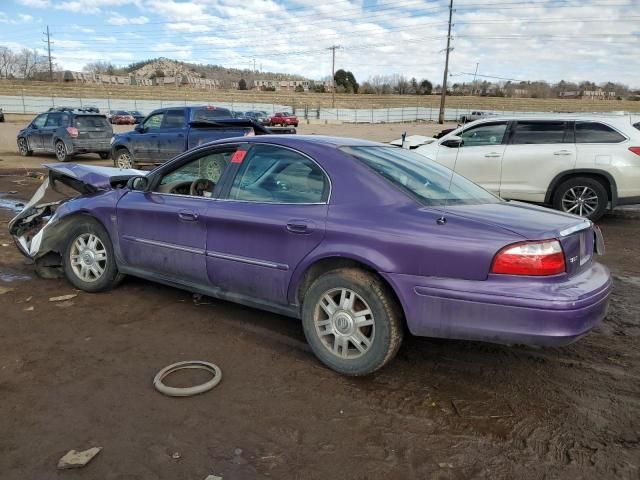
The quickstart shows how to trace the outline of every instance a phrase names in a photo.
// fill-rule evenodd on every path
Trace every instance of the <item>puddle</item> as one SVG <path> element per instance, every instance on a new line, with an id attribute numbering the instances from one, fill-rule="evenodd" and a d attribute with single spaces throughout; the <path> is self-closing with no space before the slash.
<path id="1" fill-rule="evenodd" d="M 3 195 L 0 195 L 0 209 L 10 210 L 17 213 L 21 212 L 25 205 L 25 203 L 19 200 L 14 200 L 7 198 Z"/>
<path id="2" fill-rule="evenodd" d="M 30 276 L 22 274 L 4 274 L 0 273 L 0 282 L 6 282 L 8 283 L 16 281 L 21 281 L 30 280 L 31 278 Z"/>

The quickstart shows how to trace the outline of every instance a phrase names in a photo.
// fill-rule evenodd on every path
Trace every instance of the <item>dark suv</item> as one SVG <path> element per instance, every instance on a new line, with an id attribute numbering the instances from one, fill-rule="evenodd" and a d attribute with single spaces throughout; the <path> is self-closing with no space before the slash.
<path id="1" fill-rule="evenodd" d="M 18 133 L 17 142 L 20 154 L 24 156 L 30 156 L 35 152 L 54 153 L 59 161 L 64 162 L 74 155 L 84 153 L 98 153 L 101 159 L 107 159 L 110 155 L 110 141 L 113 134 L 112 128 L 105 116 L 88 110 L 79 109 L 59 108 L 39 115 L 25 128 Z"/>

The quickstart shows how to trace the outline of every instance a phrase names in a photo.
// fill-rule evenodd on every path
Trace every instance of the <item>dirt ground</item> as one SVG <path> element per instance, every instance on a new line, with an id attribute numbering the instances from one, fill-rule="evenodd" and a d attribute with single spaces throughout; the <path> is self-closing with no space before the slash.
<path id="1" fill-rule="evenodd" d="M 299 134 L 332 135 L 359 138 L 383 142 L 388 142 L 399 138 L 405 132 L 410 135 L 416 134 L 431 136 L 445 128 L 455 127 L 456 123 L 448 123 L 441 125 L 434 123 L 408 123 L 401 124 L 301 124 L 297 130 Z M 0 169 L 14 168 L 22 168 L 29 169 L 40 168 L 41 164 L 56 162 L 55 156 L 38 154 L 31 157 L 20 157 L 17 152 L 16 136 L 19 130 L 25 127 L 33 117 L 26 119 L 10 119 L 5 123 L 0 123 Z M 72 159 L 77 163 L 89 163 L 99 165 L 113 165 L 112 160 L 100 160 L 97 154 L 85 154 Z M 132 130 L 133 126 L 115 125 L 114 132 L 123 132 Z"/>
<path id="2" fill-rule="evenodd" d="M 110 293 L 92 294 L 76 291 L 64 280 L 40 280 L 12 243 L 5 226 L 0 229 L 0 477 L 4 480 L 48 479 L 201 480 L 211 473 L 229 479 L 594 479 L 639 479 L 640 465 L 640 215 L 630 212 L 605 217 L 600 224 L 607 242 L 607 254 L 600 258 L 616 276 L 608 317 L 595 331 L 569 347 L 542 349 L 407 337 L 396 359 L 375 375 L 358 379 L 342 377 L 321 366 L 306 346 L 299 321 L 213 299 L 194 302 L 190 293 L 131 278 Z M 171 363 L 192 358 L 219 364 L 224 378 L 214 390 L 193 398 L 168 398 L 155 391 L 151 381 L 158 370 Z M 0 223 L 6 226 L 16 202 L 28 200 L 38 185 L 37 179 L 0 169 Z M 58 459 L 70 449 L 83 449 L 101 445 L 103 451 L 82 471 L 56 471 Z M 186 385 L 201 378 L 194 374 L 176 374 L 173 385 Z M 49 302 L 50 297 L 77 293 L 67 302 Z M 0 158 L 10 159 L 3 139 Z M 397 135 L 385 129 L 379 137 Z M 363 137 L 367 126 L 356 132 Z"/>

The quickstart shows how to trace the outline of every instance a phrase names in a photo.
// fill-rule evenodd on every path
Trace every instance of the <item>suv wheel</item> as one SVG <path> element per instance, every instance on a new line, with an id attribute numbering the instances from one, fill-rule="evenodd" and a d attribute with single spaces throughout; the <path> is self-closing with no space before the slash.
<path id="1" fill-rule="evenodd" d="M 20 137 L 17 142 L 20 155 L 23 156 L 31 156 L 33 155 L 33 151 L 29 149 L 28 142 L 26 138 Z"/>
<path id="2" fill-rule="evenodd" d="M 604 185 L 599 181 L 589 177 L 574 177 L 562 183 L 556 190 L 553 199 L 553 208 L 580 216 L 595 221 L 602 217 L 606 210 L 608 201 L 607 191 Z"/>
<path id="3" fill-rule="evenodd" d="M 65 145 L 63 141 L 58 140 L 55 144 L 55 154 L 58 161 L 62 162 L 66 162 L 69 158 L 70 157 L 68 153 Z"/>
<path id="4" fill-rule="evenodd" d="M 101 224 L 89 217 L 83 216 L 74 220 L 69 227 L 70 231 L 66 243 L 63 264 L 65 275 L 71 284 L 82 291 L 95 292 L 109 289 L 116 285 L 120 278 L 115 261 L 112 244 L 108 234 Z"/>
<path id="5" fill-rule="evenodd" d="M 120 149 L 115 152 L 114 158 L 114 166 L 118 168 L 129 169 L 135 167 L 135 161 L 133 155 L 126 149 Z"/>
<path id="6" fill-rule="evenodd" d="M 342 374 L 356 376 L 369 374 L 381 368 L 396 355 L 402 340 L 403 330 L 400 310 L 387 288 L 376 276 L 357 269 L 339 269 L 324 274 L 313 283 L 305 295 L 302 311 L 302 322 L 305 336 L 313 352 L 325 365 Z"/>

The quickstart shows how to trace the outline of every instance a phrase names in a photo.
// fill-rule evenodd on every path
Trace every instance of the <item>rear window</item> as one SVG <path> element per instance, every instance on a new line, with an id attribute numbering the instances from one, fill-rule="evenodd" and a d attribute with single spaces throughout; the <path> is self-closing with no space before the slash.
<path id="1" fill-rule="evenodd" d="M 428 206 L 436 206 L 443 205 L 500 203 L 500 199 L 484 189 L 449 169 L 429 160 L 414 152 L 396 147 L 374 146 L 364 146 L 360 147 L 343 147 L 342 151 L 356 158 L 392 184 L 407 193 L 421 203 Z"/>
<path id="2" fill-rule="evenodd" d="M 511 144 L 553 144 L 565 142 L 565 122 L 561 121 L 549 122 L 533 122 L 519 121 L 515 127 L 515 131 L 512 137 Z"/>
<path id="3" fill-rule="evenodd" d="M 109 128 L 110 125 L 107 121 L 106 117 L 102 116 L 92 115 L 94 116 L 76 116 L 74 122 L 76 128 Z"/>
<path id="4" fill-rule="evenodd" d="M 193 109 L 191 115 L 191 121 L 213 121 L 224 118 L 233 118 L 231 111 L 225 108 L 199 108 L 197 109 Z"/>
<path id="5" fill-rule="evenodd" d="M 601 123 L 595 122 L 577 122 L 575 126 L 575 137 L 576 143 L 618 143 L 624 141 L 625 137 L 610 127 Z"/>

